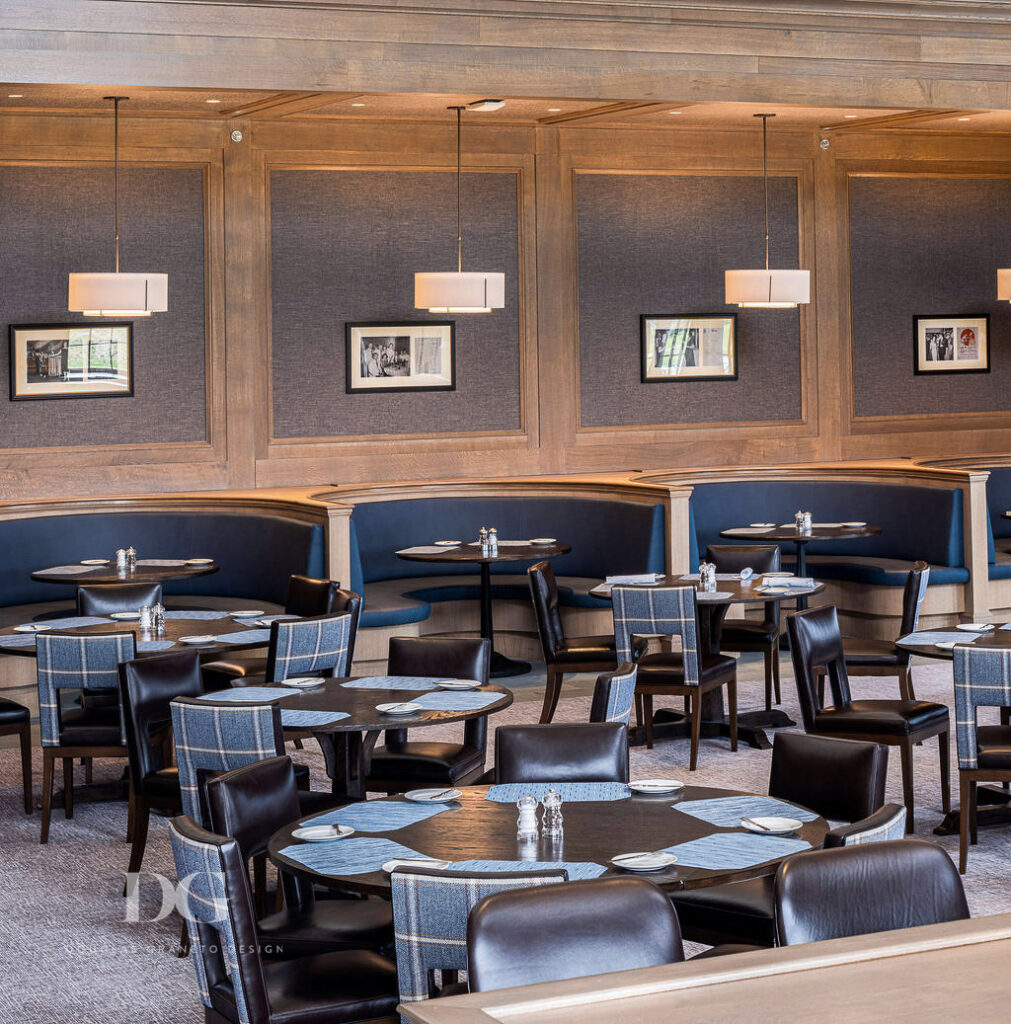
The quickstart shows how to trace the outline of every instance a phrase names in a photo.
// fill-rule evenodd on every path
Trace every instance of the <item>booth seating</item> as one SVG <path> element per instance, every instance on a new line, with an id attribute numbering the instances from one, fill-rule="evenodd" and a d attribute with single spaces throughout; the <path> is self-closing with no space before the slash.
<path id="1" fill-rule="evenodd" d="M 988 558 L 989 566 L 988 575 L 990 580 L 1002 580 L 1011 579 L 1011 520 L 1003 518 L 1003 512 L 1011 508 L 1011 466 L 988 468 L 989 476 L 986 487 L 988 515 Z"/>

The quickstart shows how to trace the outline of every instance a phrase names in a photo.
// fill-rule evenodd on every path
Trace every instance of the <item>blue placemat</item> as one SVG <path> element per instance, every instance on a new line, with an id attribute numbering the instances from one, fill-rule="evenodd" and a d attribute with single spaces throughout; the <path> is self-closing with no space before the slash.
<path id="1" fill-rule="evenodd" d="M 174 610 L 165 612 L 164 617 L 167 620 L 214 620 L 228 617 L 228 613 L 222 611 L 204 610 Z"/>
<path id="2" fill-rule="evenodd" d="M 715 798 L 682 802 L 674 805 L 675 809 L 683 813 L 717 826 L 728 828 L 739 828 L 743 817 L 787 817 L 802 821 L 813 821 L 819 816 L 815 813 L 774 798 L 765 796 L 735 796 L 737 797 Z"/>
<path id="3" fill-rule="evenodd" d="M 496 692 L 468 691 L 439 691 L 432 693 L 427 693 L 417 698 L 414 702 L 426 710 L 453 712 L 479 710 L 503 699 L 504 694 Z"/>
<path id="4" fill-rule="evenodd" d="M 597 878 L 608 869 L 604 866 L 591 862 L 521 861 L 487 860 L 470 860 L 450 863 L 448 870 L 474 872 L 516 872 L 566 869 L 570 881 Z"/>
<path id="5" fill-rule="evenodd" d="M 249 702 L 260 703 L 292 695 L 295 691 L 291 688 L 283 687 L 264 687 L 253 686 L 249 687 L 232 688 L 204 695 L 199 699 L 211 701 Z"/>
<path id="6" fill-rule="evenodd" d="M 290 620 L 298 619 L 300 616 L 293 614 L 273 614 L 269 615 L 255 614 L 244 614 L 241 610 L 232 614 L 232 617 L 239 620 L 248 619 L 255 619 L 262 622 L 268 622 Z"/>
<path id="7" fill-rule="evenodd" d="M 323 843 L 304 843 L 283 848 L 280 853 L 310 869 L 324 874 L 337 875 L 348 875 L 368 873 L 380 870 L 383 863 L 392 859 L 418 859 L 425 856 L 417 851 L 385 838 L 353 836 L 347 839 Z"/>
<path id="8" fill-rule="evenodd" d="M 810 844 L 802 839 L 774 836 L 762 836 L 745 832 L 729 833 L 715 834 L 666 848 L 666 852 L 676 855 L 680 866 L 697 867 L 713 870 L 736 870 L 779 859 L 811 848 Z"/>
<path id="9" fill-rule="evenodd" d="M 252 643 L 265 643 L 269 641 L 270 637 L 270 629 L 264 628 L 223 634 L 215 636 L 215 641 L 229 644 Z"/>
<path id="10" fill-rule="evenodd" d="M 384 801 L 375 800 L 361 802 L 342 807 L 313 818 L 305 824 L 342 824 L 363 832 L 386 832 L 400 829 L 448 811 L 458 809 L 460 804 L 433 804 L 404 801 Z"/>
<path id="11" fill-rule="evenodd" d="M 174 646 L 174 641 L 164 640 L 138 640 L 136 644 L 136 649 L 138 652 L 149 651 L 159 651 L 168 649 Z"/>
<path id="12" fill-rule="evenodd" d="M 281 716 L 282 726 L 292 728 L 309 727 L 327 725 L 351 717 L 345 712 L 333 712 L 302 709 L 282 709 Z"/>
<path id="13" fill-rule="evenodd" d="M 87 616 L 78 616 L 76 617 L 58 618 L 47 620 L 39 620 L 35 625 L 45 625 L 57 630 L 74 628 L 101 624 L 112 623 L 115 621 L 107 617 Z"/>
<path id="14" fill-rule="evenodd" d="M 563 802 L 598 802 L 628 799 L 632 793 L 625 784 L 614 782 L 590 783 L 562 783 L 526 783 L 500 784 L 491 786 L 485 798 L 494 802 L 515 803 L 520 797 L 531 796 L 538 800 L 550 789 L 554 789 L 562 798 Z"/>
<path id="15" fill-rule="evenodd" d="M 900 638 L 900 642 L 911 645 L 932 645 L 939 642 L 969 643 L 980 634 L 964 631 L 924 631 L 910 634 Z"/>
<path id="16" fill-rule="evenodd" d="M 35 642 L 35 634 L 18 634 L 0 637 L 0 647 L 15 648 L 34 646 Z"/>
<path id="17" fill-rule="evenodd" d="M 346 688 L 363 689 L 407 690 L 412 691 L 435 690 L 437 681 L 445 677 L 384 676 L 383 676 L 368 676 L 346 682 L 340 685 Z"/>

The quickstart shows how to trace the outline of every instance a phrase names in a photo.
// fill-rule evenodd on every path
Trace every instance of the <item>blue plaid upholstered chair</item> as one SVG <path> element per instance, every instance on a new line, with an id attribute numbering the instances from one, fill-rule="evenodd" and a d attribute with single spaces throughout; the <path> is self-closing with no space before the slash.
<path id="1" fill-rule="evenodd" d="M 627 662 L 618 666 L 617 670 L 599 675 L 595 685 L 589 720 L 591 723 L 618 722 L 629 724 L 632 711 L 635 701 L 637 669 L 634 664 Z"/>
<path id="2" fill-rule="evenodd" d="M 960 873 L 966 872 L 969 840 L 976 843 L 977 786 L 979 782 L 1011 782 L 1011 727 L 1007 723 L 1007 709 L 1011 707 L 1011 649 L 983 648 L 959 646 L 954 649 L 954 676 L 956 732 L 960 790 Z M 1001 724 L 980 726 L 977 720 L 977 709 L 981 707 L 1001 708 Z"/>
<path id="3" fill-rule="evenodd" d="M 190 950 L 207 1024 L 267 1024 L 282 1019 L 285 1023 L 370 1020 L 392 1014 L 397 1002 L 396 972 L 393 964 L 372 951 L 352 950 L 305 957 L 280 963 L 262 961 L 255 926 L 255 917 L 246 871 L 237 840 L 203 830 L 186 815 L 173 820 L 170 827 L 172 846 L 179 881 L 177 906 L 189 926 Z"/>
<path id="4" fill-rule="evenodd" d="M 476 903 L 490 894 L 520 888 L 564 882 L 568 877 L 565 869 L 506 873 L 441 871 L 421 868 L 398 867 L 391 873 L 391 888 L 396 946 L 398 984 L 402 1004 L 429 999 L 434 993 L 434 971 L 454 972 L 467 969 L 467 923 L 470 912 Z"/>
<path id="5" fill-rule="evenodd" d="M 682 696 L 688 698 L 691 724 L 690 770 L 696 770 L 702 719 L 702 695 L 725 686 L 727 691 L 731 751 L 737 750 L 737 711 L 736 662 L 732 658 L 700 650 L 700 631 L 697 619 L 695 586 L 671 587 L 613 586 L 612 591 L 614 629 L 619 663 L 635 662 L 637 667 L 636 698 L 637 726 L 644 722 L 647 749 L 653 746 L 653 695 Z M 640 637 L 679 637 L 681 652 L 640 653 L 642 648 L 634 640 Z"/>
<path id="6" fill-rule="evenodd" d="M 824 848 L 859 845 L 902 839 L 906 833 L 906 809 L 902 804 L 889 803 L 873 814 L 852 824 L 842 825 L 832 829 L 827 833 L 824 842 Z"/>
<path id="7" fill-rule="evenodd" d="M 73 817 L 73 762 L 75 758 L 124 758 L 128 757 L 122 714 L 118 700 L 107 700 L 92 706 L 84 699 L 91 691 L 118 694 L 118 664 L 135 657 L 135 636 L 133 632 L 110 633 L 89 635 L 47 632 L 36 635 L 38 688 L 41 739 L 43 750 L 43 792 L 41 842 L 47 843 L 50 824 L 55 760 L 63 760 L 64 804 L 67 819 Z M 62 712 L 61 691 L 80 691 L 84 707 Z"/>
<path id="8" fill-rule="evenodd" d="M 344 613 L 294 620 L 276 621 L 271 624 L 271 636 L 267 659 L 266 678 L 267 683 L 282 681 L 293 676 L 342 676 L 347 674 L 349 667 L 349 649 L 351 642 L 352 614 Z"/>

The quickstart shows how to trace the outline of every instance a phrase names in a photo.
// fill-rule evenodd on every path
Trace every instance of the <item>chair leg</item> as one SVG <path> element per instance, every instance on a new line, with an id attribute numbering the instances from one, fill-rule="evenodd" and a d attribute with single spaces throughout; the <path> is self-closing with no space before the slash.
<path id="1" fill-rule="evenodd" d="M 732 752 L 736 752 L 738 748 L 737 705 L 737 684 L 736 678 L 727 684 L 728 716 L 729 720 L 730 742 L 730 747 Z"/>
<path id="2" fill-rule="evenodd" d="M 910 700 L 914 698 L 910 697 L 911 683 L 908 667 L 904 666 L 899 668 L 898 676 L 898 680 L 900 699 L 905 700 Z"/>
<path id="3" fill-rule="evenodd" d="M 255 909 L 258 918 L 263 917 L 265 912 L 266 874 L 266 854 L 253 857 L 253 892 Z"/>
<path id="4" fill-rule="evenodd" d="M 132 875 L 140 871 L 146 847 L 150 814 L 150 806 L 143 797 L 138 796 L 133 798 L 134 810 L 134 824 L 131 850 L 128 869 L 128 873 Z M 128 895 L 128 881 L 124 886 L 124 896 Z"/>
<path id="5" fill-rule="evenodd" d="M 643 694 L 643 708 L 645 731 L 646 749 L 652 749 L 654 744 L 653 719 L 653 703 L 652 694 Z"/>
<path id="6" fill-rule="evenodd" d="M 700 742 L 702 705 L 699 693 L 692 694 L 691 707 L 691 726 L 690 759 L 689 771 L 695 771 L 697 767 L 699 740 Z"/>
<path id="7" fill-rule="evenodd" d="M 775 698 L 775 702 L 778 706 L 782 703 L 780 665 L 780 648 L 779 639 L 777 636 L 773 649 L 773 674 Z"/>
<path id="8" fill-rule="evenodd" d="M 42 803 L 42 817 L 40 843 L 45 845 L 48 841 L 53 793 L 55 757 L 51 750 L 43 748 L 43 780 Z"/>
<path id="9" fill-rule="evenodd" d="M 185 918 L 182 921 L 179 947 L 177 954 L 177 958 L 184 958 L 188 956 L 190 951 L 190 941 L 187 922 Z"/>
<path id="10" fill-rule="evenodd" d="M 903 794 L 907 814 L 906 825 L 906 834 L 914 832 L 914 798 L 912 752 L 912 740 L 907 740 L 900 745 Z"/>
<path id="11" fill-rule="evenodd" d="M 969 780 L 964 774 L 960 773 L 959 784 L 960 789 L 959 842 L 959 871 L 963 876 L 966 872 L 967 866 L 970 804 L 969 789 Z"/>
<path id="12" fill-rule="evenodd" d="M 906 680 L 908 696 L 908 700 L 916 700 L 911 669 L 911 666 L 906 666 Z"/>
<path id="13" fill-rule="evenodd" d="M 547 724 L 551 722 L 559 699 L 563 674 L 555 665 L 547 665 L 547 680 L 541 714 L 539 720 L 540 724 Z"/>
<path id="14" fill-rule="evenodd" d="M 940 777 L 942 789 L 942 809 L 944 814 L 948 814 L 951 808 L 950 801 L 950 773 L 949 750 L 949 733 L 946 731 L 938 734 L 938 745 L 940 764 Z"/>
<path id="15" fill-rule="evenodd" d="M 73 758 L 63 758 L 63 767 L 64 801 L 65 817 L 72 820 L 74 811 L 73 800 Z"/>
<path id="16" fill-rule="evenodd" d="M 131 782 L 129 786 L 127 811 L 128 813 L 125 843 L 131 844 L 134 839 L 136 821 L 137 799 Z"/>
<path id="17" fill-rule="evenodd" d="M 642 729 L 644 716 L 643 715 L 643 695 L 639 692 L 635 692 L 635 710 L 636 728 L 637 730 Z"/>
<path id="18" fill-rule="evenodd" d="M 93 784 L 93 759 L 89 757 L 81 758 L 85 771 L 85 784 Z"/>
<path id="19" fill-rule="evenodd" d="M 773 686 L 772 675 L 773 671 L 772 660 L 772 647 L 764 649 L 765 695 L 765 707 L 767 711 L 772 709 Z"/>
<path id="20" fill-rule="evenodd" d="M 33 809 L 31 740 L 31 726 L 27 724 L 20 729 L 20 741 L 25 813 L 31 814 Z"/>
<path id="21" fill-rule="evenodd" d="M 823 673 L 818 675 L 818 703 L 819 709 L 823 709 L 825 706 L 825 676 Z"/>
<path id="22" fill-rule="evenodd" d="M 969 815 L 970 841 L 971 845 L 977 845 L 978 841 L 978 788 L 976 780 L 971 780 L 969 785 L 970 807 Z"/>

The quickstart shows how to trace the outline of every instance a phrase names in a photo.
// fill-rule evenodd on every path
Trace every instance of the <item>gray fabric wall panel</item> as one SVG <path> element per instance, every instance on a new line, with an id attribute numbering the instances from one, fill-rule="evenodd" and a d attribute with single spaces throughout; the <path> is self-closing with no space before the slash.
<path id="1" fill-rule="evenodd" d="M 201 441 L 206 439 L 203 171 L 192 168 L 122 168 L 120 179 L 121 270 L 168 273 L 170 311 L 134 320 L 134 397 L 8 402 L 10 362 L 6 336 L 9 323 L 102 323 L 67 311 L 68 273 L 113 270 L 113 177 L 111 168 L 28 166 L 1 166 L 0 171 L 0 236 L 5 240 L 0 252 L 0 318 L 4 333 L 4 354 L 0 362 L 0 400 L 4 408 L 0 429 L 0 448 Z"/>
<path id="2" fill-rule="evenodd" d="M 996 300 L 996 268 L 1011 265 L 1008 225 L 1011 220 L 1011 178 L 877 177 L 850 178 L 850 225 L 854 393 L 856 416 L 975 412 L 1007 409 L 1011 377 L 1008 340 L 1011 335 L 1011 306 Z M 913 375 L 913 316 L 977 315 L 990 313 L 991 374 Z"/>
<path id="3" fill-rule="evenodd" d="M 413 307 L 413 273 L 456 269 L 456 194 L 454 177 L 444 172 L 384 171 L 274 170 L 270 179 L 274 436 L 280 438 L 518 430 L 521 421 L 518 292 L 517 176 L 512 173 L 464 173 L 464 269 L 503 272 L 506 276 L 506 308 L 487 314 L 431 314 Z M 345 323 L 349 321 L 419 321 L 455 319 L 457 391 L 350 394 L 345 393 Z"/>
<path id="4" fill-rule="evenodd" d="M 797 310 L 740 310 L 724 302 L 724 270 L 764 265 L 764 217 L 761 179 L 754 176 L 585 174 L 577 175 L 581 425 L 585 427 L 797 419 L 802 412 L 799 319 Z M 737 312 L 738 381 L 641 383 L 640 314 L 721 315 Z M 798 267 L 797 186 L 795 177 L 770 179 L 771 257 L 773 267 Z"/>

